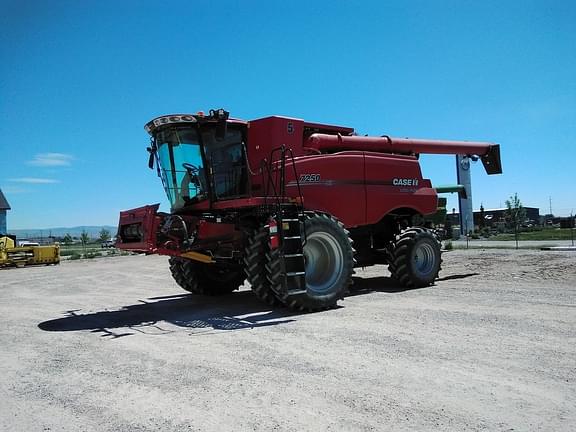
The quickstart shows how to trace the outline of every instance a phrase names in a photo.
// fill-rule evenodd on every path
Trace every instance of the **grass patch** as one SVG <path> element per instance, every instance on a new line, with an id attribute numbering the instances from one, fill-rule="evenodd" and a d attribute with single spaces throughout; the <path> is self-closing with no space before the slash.
<path id="1" fill-rule="evenodd" d="M 508 245 L 490 245 L 489 242 L 484 242 L 480 244 L 470 242 L 470 243 L 468 248 L 465 243 L 463 244 L 456 244 L 452 246 L 454 250 L 479 249 L 508 249 L 512 250 L 516 249 L 515 243 L 513 241 Z M 518 250 L 539 250 L 544 247 L 550 247 L 555 245 L 553 244 L 541 244 L 537 245 L 519 245 Z"/>
<path id="2" fill-rule="evenodd" d="M 60 256 L 65 257 L 69 257 L 73 260 L 82 259 L 92 259 L 98 257 L 113 255 L 118 255 L 119 251 L 116 249 L 105 249 L 101 248 L 100 244 L 88 244 L 85 249 L 82 245 L 75 244 L 73 245 L 60 245 Z"/>
<path id="3" fill-rule="evenodd" d="M 68 252 L 75 253 L 82 253 L 87 252 L 85 253 L 94 252 L 102 252 L 102 247 L 98 246 L 89 245 L 85 248 L 80 245 L 72 245 L 70 246 L 60 245 L 60 248 L 61 252 L 70 253 Z"/>
<path id="4" fill-rule="evenodd" d="M 101 257 L 102 255 L 102 253 L 100 252 L 90 252 L 85 255 L 85 258 L 90 259 L 96 258 L 97 257 Z"/>
<path id="5" fill-rule="evenodd" d="M 571 233 L 569 228 L 549 228 L 538 231 L 526 232 L 520 232 L 518 236 L 518 240 L 523 241 L 535 241 L 558 240 L 571 240 Z M 499 234 L 486 239 L 489 241 L 514 241 L 515 237 L 513 233 L 507 233 L 505 234 Z M 576 229 L 573 235 L 576 239 Z"/>

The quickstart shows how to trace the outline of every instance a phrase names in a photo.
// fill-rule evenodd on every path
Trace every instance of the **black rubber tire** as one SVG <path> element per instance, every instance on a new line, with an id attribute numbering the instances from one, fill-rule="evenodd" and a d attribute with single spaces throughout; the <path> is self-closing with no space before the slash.
<path id="1" fill-rule="evenodd" d="M 173 278 L 180 287 L 189 292 L 194 293 L 198 290 L 198 281 L 195 272 L 189 270 L 187 265 L 184 264 L 189 261 L 181 258 L 173 257 L 169 257 L 169 267 Z"/>
<path id="2" fill-rule="evenodd" d="M 411 288 L 425 287 L 433 284 L 441 268 L 441 246 L 436 235 L 430 230 L 418 227 L 412 227 L 406 229 L 396 236 L 396 240 L 393 248 L 392 255 L 393 261 L 388 265 L 393 278 L 400 282 L 403 286 Z M 424 266 L 425 268 L 418 268 Z"/>
<path id="3" fill-rule="evenodd" d="M 393 278 L 396 271 L 394 264 L 394 242 L 391 241 L 389 246 L 387 247 L 386 254 L 386 258 L 388 262 L 388 269 L 392 276 Z"/>
<path id="4" fill-rule="evenodd" d="M 269 252 L 269 230 L 267 226 L 264 226 L 253 232 L 249 236 L 245 250 L 244 259 L 244 270 L 253 292 L 258 299 L 271 306 L 278 306 L 283 304 L 277 297 L 271 288 L 267 275 L 266 267 L 267 261 L 267 255 Z"/>
<path id="5" fill-rule="evenodd" d="M 306 214 L 305 226 L 307 242 L 304 246 L 304 254 L 306 255 L 314 236 L 326 236 L 328 242 L 338 256 L 340 270 L 335 279 L 322 289 L 322 293 L 315 292 L 309 279 L 315 275 L 307 270 L 307 293 L 295 296 L 285 296 L 279 299 L 290 309 L 301 311 L 318 311 L 336 307 L 338 301 L 344 297 L 352 283 L 351 277 L 353 273 L 354 261 L 354 251 L 349 233 L 341 222 L 328 214 L 311 212 Z M 269 281 L 272 287 L 277 287 L 276 292 L 281 292 L 282 274 L 282 265 L 278 249 L 268 253 L 268 263 L 266 267 Z M 325 270 L 323 274 L 332 274 L 329 270 Z"/>
<path id="6" fill-rule="evenodd" d="M 171 274 L 176 282 L 185 290 L 193 294 L 202 295 L 221 295 L 230 293 L 238 289 L 242 286 L 245 278 L 242 271 L 224 267 L 213 264 L 206 264 L 183 258 L 175 257 L 171 257 L 169 261 Z"/>

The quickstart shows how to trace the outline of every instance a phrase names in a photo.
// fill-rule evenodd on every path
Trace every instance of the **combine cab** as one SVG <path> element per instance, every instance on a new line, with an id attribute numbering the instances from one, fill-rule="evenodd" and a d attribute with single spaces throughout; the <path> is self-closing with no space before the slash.
<path id="1" fill-rule="evenodd" d="M 357 136 L 352 128 L 306 122 L 299 119 L 273 116 L 248 122 L 229 118 L 228 113 L 222 109 L 194 115 L 182 114 L 158 117 L 144 126 L 151 137 L 149 168 L 156 168 L 171 205 L 170 213 L 160 213 L 158 204 L 121 212 L 118 233 L 117 248 L 170 256 L 170 269 L 175 280 L 184 289 L 195 294 L 222 294 L 237 290 L 247 278 L 257 297 L 272 305 L 283 304 L 293 309 L 314 311 L 334 307 L 347 291 L 354 267 L 386 263 L 397 282 L 410 288 L 432 285 L 441 266 L 440 245 L 435 233 L 426 227 L 425 216 L 437 212 L 438 196 L 430 181 L 422 177 L 418 157 L 420 153 L 460 154 L 480 157 L 489 175 L 501 172 L 499 146 L 491 143 L 439 141 Z"/>

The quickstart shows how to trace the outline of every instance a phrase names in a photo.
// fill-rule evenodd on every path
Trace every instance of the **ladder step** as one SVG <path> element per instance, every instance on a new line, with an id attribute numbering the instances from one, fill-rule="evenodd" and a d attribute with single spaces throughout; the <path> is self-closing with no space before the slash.
<path id="1" fill-rule="evenodd" d="M 301 241 L 301 236 L 286 236 L 288 237 L 283 237 L 284 240 L 291 240 L 300 239 Z"/>
<path id="2" fill-rule="evenodd" d="M 281 222 L 300 222 L 300 220 L 296 218 L 284 218 L 279 221 Z"/>
<path id="3" fill-rule="evenodd" d="M 288 294 L 289 296 L 305 294 L 308 292 L 305 290 L 296 290 L 290 291 L 289 289 Z"/>
<path id="4" fill-rule="evenodd" d="M 305 256 L 301 253 L 295 253 L 293 254 L 285 254 L 284 257 L 287 258 L 301 257 Z"/>
<path id="5" fill-rule="evenodd" d="M 297 272 L 287 272 L 286 275 L 288 277 L 300 276 L 305 275 L 305 273 L 304 271 L 301 271 Z"/>

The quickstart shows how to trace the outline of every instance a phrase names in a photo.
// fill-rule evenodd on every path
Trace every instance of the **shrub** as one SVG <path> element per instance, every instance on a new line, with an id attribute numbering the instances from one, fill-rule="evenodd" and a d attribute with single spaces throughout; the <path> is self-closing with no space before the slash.
<path id="1" fill-rule="evenodd" d="M 445 241 L 444 245 L 444 249 L 447 250 L 453 250 L 453 246 L 452 242 L 448 240 L 449 241 Z"/>
<path id="2" fill-rule="evenodd" d="M 81 259 L 81 255 L 75 252 L 73 252 L 70 256 L 69 260 L 76 260 Z"/>

